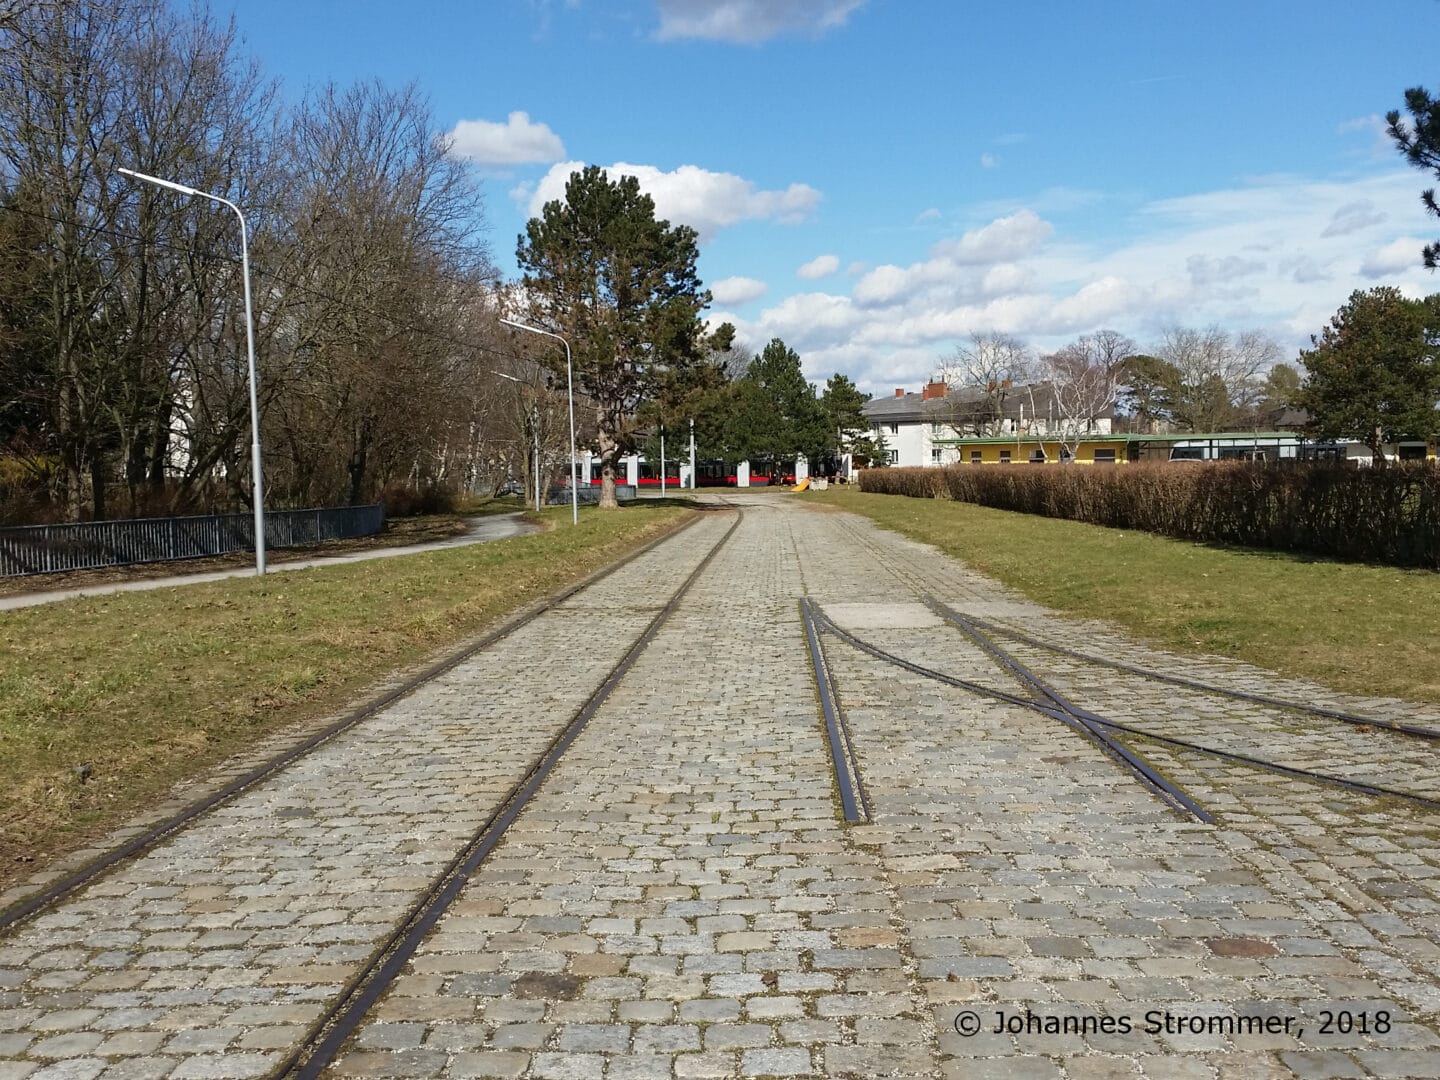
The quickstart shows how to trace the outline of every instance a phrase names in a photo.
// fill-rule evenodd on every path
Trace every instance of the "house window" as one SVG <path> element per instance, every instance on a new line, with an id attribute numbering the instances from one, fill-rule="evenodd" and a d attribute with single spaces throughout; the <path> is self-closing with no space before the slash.
<path id="1" fill-rule="evenodd" d="M 1001 450 L 999 453 L 999 459 L 1001 464 L 1007 464 L 1011 463 L 1011 451 L 1007 450 Z"/>
<path id="2" fill-rule="evenodd" d="M 1096 448 L 1093 452 L 1093 461 L 1097 464 L 1112 464 L 1116 463 L 1116 451 L 1112 448 Z"/>
<path id="3" fill-rule="evenodd" d="M 887 451 L 887 460 L 890 465 L 898 465 L 899 457 L 899 451 L 895 449 Z"/>
<path id="4" fill-rule="evenodd" d="M 977 464 L 981 462 L 982 458 L 982 452 L 979 450 L 970 450 L 970 462 Z"/>
<path id="5" fill-rule="evenodd" d="M 889 433 L 892 435 L 899 435 L 899 423 L 891 423 L 889 426 Z"/>
<path id="6" fill-rule="evenodd" d="M 934 437 L 938 437 L 942 435 L 942 424 L 937 422 L 930 424 L 931 434 Z"/>
<path id="7" fill-rule="evenodd" d="M 942 460 L 942 448 L 932 448 L 931 452 L 932 464 L 940 464 Z"/>
<path id="8" fill-rule="evenodd" d="M 1045 452 L 1042 447 L 1029 451 L 1029 463 L 1045 463 L 1047 459 Z"/>

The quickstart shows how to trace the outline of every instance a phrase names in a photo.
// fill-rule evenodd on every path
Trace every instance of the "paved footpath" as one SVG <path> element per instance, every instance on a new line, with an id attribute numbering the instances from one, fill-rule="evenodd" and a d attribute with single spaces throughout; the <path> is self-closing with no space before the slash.
<path id="1" fill-rule="evenodd" d="M 1067 643 L 1197 677 L 1354 707 L 1359 703 L 1233 664 L 1170 659 L 1117 639 L 1102 626 L 1063 621 L 938 554 L 846 515 L 806 511 L 798 498 L 730 495 L 744 522 L 432 933 L 331 1071 L 335 1076 L 734 1077 L 1431 1077 L 1440 1075 L 1440 815 L 1145 745 L 1143 752 L 1219 816 L 1215 827 L 1182 821 L 1087 743 L 1036 713 L 996 704 L 882 663 L 831 638 L 826 645 L 875 815 L 872 825 L 842 824 L 797 610 L 807 592 L 844 628 L 922 664 L 1003 686 L 992 664 L 918 602 L 931 592 L 961 611 L 1067 637 Z M 261 1076 L 278 1060 L 350 971 L 584 697 L 729 523 L 717 514 L 157 849 L 0 941 L 0 1080 Z M 1045 675 L 1083 688 L 1086 705 L 1133 717 L 1178 715 L 1193 735 L 1212 725 L 1231 744 L 1254 721 L 1270 753 L 1293 735 L 1296 761 L 1354 752 L 1356 774 L 1375 779 L 1385 752 L 1321 724 L 1124 677 L 1097 677 L 1058 666 Z M 1268 1017 L 1258 1032 L 1234 1031 L 1236 1015 Z M 1412 719 L 1398 702 L 1364 703 Z"/>

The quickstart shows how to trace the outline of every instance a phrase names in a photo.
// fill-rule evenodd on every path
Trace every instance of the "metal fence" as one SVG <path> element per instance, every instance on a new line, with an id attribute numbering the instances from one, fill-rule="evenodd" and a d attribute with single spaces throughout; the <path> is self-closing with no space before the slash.
<path id="1" fill-rule="evenodd" d="M 601 495 L 601 486 L 582 484 L 578 489 L 578 504 L 594 504 L 599 502 Z M 548 501 L 550 505 L 570 505 L 572 500 L 569 486 L 562 486 L 551 490 Z M 634 485 L 616 483 L 615 490 L 617 501 L 628 501 L 636 498 L 637 491 Z"/>
<path id="2" fill-rule="evenodd" d="M 7 528 L 0 528 L 0 577 L 22 576 L 152 562 L 198 558 L 254 549 L 253 515 L 246 513 L 124 520 Z M 385 527 L 384 506 L 379 505 L 265 512 L 265 536 L 267 548 L 281 548 L 376 534 Z"/>

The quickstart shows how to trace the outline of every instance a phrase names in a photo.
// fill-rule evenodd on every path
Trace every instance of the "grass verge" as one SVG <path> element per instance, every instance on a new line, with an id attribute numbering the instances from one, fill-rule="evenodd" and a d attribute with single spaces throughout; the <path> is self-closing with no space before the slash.
<path id="1" fill-rule="evenodd" d="M 130 817 L 180 780 L 191 778 L 282 727 L 326 716 L 394 672 L 474 636 L 501 616 L 622 556 L 694 512 L 681 503 L 645 501 L 611 514 L 582 510 L 579 527 L 570 527 L 568 506 L 541 514 L 559 526 L 540 534 L 404 557 L 75 600 L 0 614 L 0 887 Z"/>
<path id="2" fill-rule="evenodd" d="M 1200 545 L 1147 534 L 991 509 L 965 503 L 870 494 L 844 487 L 813 495 L 814 501 L 864 515 L 883 527 L 932 545 L 1043 604 L 1071 615 L 1100 618 L 1173 651 L 1225 655 L 1358 694 L 1394 696 L 1417 701 L 1440 701 L 1440 652 L 1435 645 L 1434 612 L 1440 609 L 1440 576 L 1433 572 L 1342 563 L 1284 553 Z"/>

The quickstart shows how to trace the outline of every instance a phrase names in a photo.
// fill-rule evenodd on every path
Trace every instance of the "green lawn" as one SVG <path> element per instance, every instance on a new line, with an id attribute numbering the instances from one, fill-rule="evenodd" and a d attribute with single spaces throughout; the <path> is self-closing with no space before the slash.
<path id="1" fill-rule="evenodd" d="M 933 545 L 1041 603 L 1067 613 L 1105 619 L 1138 636 L 1178 652 L 1221 654 L 1356 693 L 1396 696 L 1418 701 L 1440 701 L 1440 652 L 1436 639 L 1436 612 L 1440 610 L 1440 574 L 1335 562 L 1266 551 L 1222 548 L 948 501 L 860 493 L 851 486 L 805 497 L 869 517 L 882 526 Z"/>
<path id="2" fill-rule="evenodd" d="M 571 527 L 568 506 L 541 514 L 552 527 L 542 534 L 398 558 L 77 600 L 0 614 L 0 885 L 147 806 L 178 780 L 193 776 L 282 727 L 331 713 L 395 672 L 473 637 L 501 616 L 618 558 L 695 512 L 678 502 L 645 501 L 611 514 L 582 509 L 579 527 Z M 83 785 L 74 771 L 85 764 L 92 772 Z"/>

